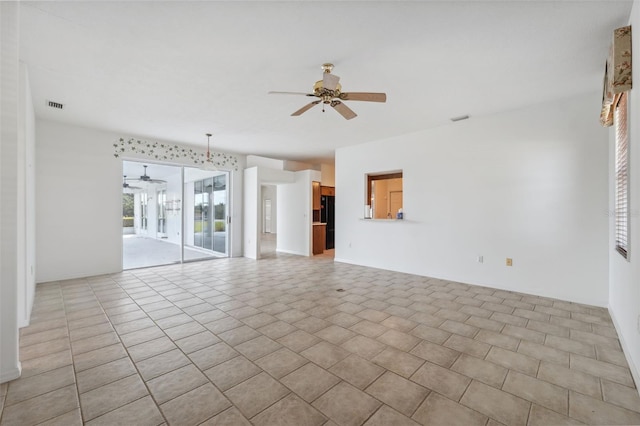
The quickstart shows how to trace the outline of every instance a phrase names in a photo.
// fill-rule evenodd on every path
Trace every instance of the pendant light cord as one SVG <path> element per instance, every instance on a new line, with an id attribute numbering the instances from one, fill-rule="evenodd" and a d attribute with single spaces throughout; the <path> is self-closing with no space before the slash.
<path id="1" fill-rule="evenodd" d="M 213 135 L 209 133 L 206 134 L 207 138 L 207 161 L 210 162 L 210 137 Z"/>

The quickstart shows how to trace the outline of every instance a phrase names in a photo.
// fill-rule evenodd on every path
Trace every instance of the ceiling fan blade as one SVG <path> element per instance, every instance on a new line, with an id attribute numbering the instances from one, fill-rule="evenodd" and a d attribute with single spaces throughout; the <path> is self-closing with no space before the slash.
<path id="1" fill-rule="evenodd" d="M 320 100 L 309 103 L 300 109 L 291 114 L 291 116 L 298 116 L 307 111 L 308 110 L 321 102 Z"/>
<path id="2" fill-rule="evenodd" d="M 330 73 L 326 72 L 323 75 L 323 88 L 330 90 L 334 90 L 337 88 L 340 77 Z"/>
<path id="3" fill-rule="evenodd" d="M 357 115 L 356 113 L 343 103 L 339 101 L 332 101 L 330 105 L 337 111 L 346 119 L 349 120 L 356 117 Z"/>
<path id="4" fill-rule="evenodd" d="M 348 93 L 340 93 L 340 99 L 344 100 L 355 101 L 382 102 L 386 102 L 386 93 L 381 93 L 359 92 L 352 92 Z"/>
<path id="5" fill-rule="evenodd" d="M 129 177 L 129 180 L 125 174 L 123 177 L 123 185 L 122 183 L 123 190 L 134 190 L 143 189 L 140 187 L 132 186 L 128 183 L 125 181 L 130 180 L 131 180 Z"/>
<path id="6" fill-rule="evenodd" d="M 316 95 L 312 94 L 301 92 L 292 92 L 274 91 L 269 91 L 268 94 L 275 94 L 294 95 L 315 96 Z"/>

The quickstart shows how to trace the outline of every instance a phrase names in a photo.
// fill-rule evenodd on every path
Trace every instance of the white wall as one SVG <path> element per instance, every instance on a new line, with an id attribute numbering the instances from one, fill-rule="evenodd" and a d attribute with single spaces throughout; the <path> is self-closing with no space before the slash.
<path id="1" fill-rule="evenodd" d="M 278 202 L 277 221 L 279 225 L 276 247 L 277 251 L 305 256 L 310 256 L 312 252 L 312 181 L 320 181 L 320 172 L 312 170 L 302 170 L 294 173 L 294 183 L 278 185 Z"/>
<path id="2" fill-rule="evenodd" d="M 336 184 L 340 189 L 336 195 L 336 260 L 568 300 L 606 306 L 608 299 L 607 278 L 607 132 L 600 127 L 594 114 L 600 95 L 595 93 L 566 100 L 485 117 L 478 117 L 427 131 L 341 149 L 336 152 Z M 405 221 L 362 220 L 365 201 L 365 173 L 403 170 Z M 505 267 L 506 257 L 513 257 L 513 267 Z M 479 255 L 484 256 L 484 263 L 476 262 Z"/>
<path id="3" fill-rule="evenodd" d="M 18 189 L 24 190 L 24 184 L 19 188 L 20 170 L 24 165 L 24 158 L 19 157 L 20 150 L 24 150 L 24 138 L 20 137 L 21 132 L 20 127 L 25 111 L 22 107 L 24 103 L 20 99 L 26 92 L 19 90 L 20 82 L 18 25 L 19 7 L 18 2 L 0 2 L 0 56 L 1 60 L 0 73 L 0 111 L 0 182 L 0 265 L 0 382 L 4 382 L 20 377 L 21 365 L 19 359 L 18 326 L 18 295 L 24 291 L 25 281 L 19 282 L 18 265 L 22 263 L 19 259 L 25 255 L 18 252 L 20 234 L 18 214 L 18 201 L 25 196 Z"/>
<path id="4" fill-rule="evenodd" d="M 247 168 L 259 166 L 258 167 L 273 169 L 276 170 L 284 170 L 285 161 L 281 160 L 264 157 L 252 155 L 247 155 Z"/>
<path id="5" fill-rule="evenodd" d="M 335 164 L 321 163 L 321 182 L 322 186 L 326 186 L 335 187 Z"/>
<path id="6" fill-rule="evenodd" d="M 640 219 L 640 108 L 640 93 L 637 87 L 640 82 L 640 68 L 636 65 L 633 69 L 633 77 L 636 88 L 629 92 L 629 115 L 628 113 L 630 141 L 629 152 L 630 188 L 630 216 L 629 261 L 625 260 L 615 249 L 614 233 L 615 229 L 614 215 L 610 214 L 609 231 L 609 310 L 616 326 L 625 353 L 636 383 L 640 385 Z M 613 127 L 610 131 L 609 156 L 609 211 L 614 212 L 615 178 L 614 151 L 615 141 Z M 640 2 L 635 0 L 631 14 L 630 23 L 634 29 L 632 42 L 632 46 L 640 46 Z M 635 48 L 635 56 L 640 51 Z"/>
<path id="7" fill-rule="evenodd" d="M 114 142 L 124 135 L 41 120 L 36 120 L 36 161 L 38 165 L 36 176 L 38 207 L 36 217 L 38 232 L 36 242 L 38 263 L 35 281 L 42 282 L 116 272 L 122 269 L 121 187 L 122 179 L 122 158 L 114 158 Z M 239 256 L 242 252 L 242 172 L 245 160 L 243 156 L 239 156 L 239 171 L 231 171 L 231 256 Z M 147 157 L 127 154 L 127 161 L 149 160 Z M 238 181 L 240 190 L 234 192 L 233 187 Z M 155 195 L 150 203 L 155 205 L 157 201 Z"/>
<path id="8" fill-rule="evenodd" d="M 230 237 L 229 249 L 231 257 L 239 257 L 243 256 L 243 185 L 244 172 L 243 171 L 246 166 L 246 156 L 235 155 L 238 159 L 238 170 L 234 170 L 229 173 L 229 179 L 227 187 L 229 194 L 230 204 L 228 214 L 231 219 L 231 223 L 229 227 Z"/>
<path id="9" fill-rule="evenodd" d="M 259 215 L 260 186 L 258 166 L 244 169 L 244 251 L 244 257 L 255 259 L 259 259 L 260 253 L 259 228 L 260 214 Z"/>
<path id="10" fill-rule="evenodd" d="M 23 327 L 29 324 L 35 293 L 35 212 L 36 205 L 35 190 L 35 115 L 27 69 L 24 64 L 20 64 L 19 105 L 20 110 L 19 119 L 19 137 L 17 166 L 18 170 L 18 206 L 17 219 L 18 243 L 17 247 L 18 265 L 17 273 L 19 286 L 18 297 L 18 318 L 19 326 Z"/>
<path id="11" fill-rule="evenodd" d="M 320 170 L 320 166 L 309 163 L 297 161 L 289 160 L 284 160 L 284 170 L 295 172 L 297 171 L 312 170 L 310 169 L 316 170 Z"/>
<path id="12" fill-rule="evenodd" d="M 37 120 L 36 160 L 38 165 L 36 172 L 36 179 L 38 206 L 36 215 L 37 225 L 36 251 L 38 260 L 36 282 L 44 282 L 116 272 L 122 269 L 122 225 L 121 221 L 122 179 L 122 161 L 113 157 L 113 143 L 120 137 L 111 133 L 41 120 Z"/>

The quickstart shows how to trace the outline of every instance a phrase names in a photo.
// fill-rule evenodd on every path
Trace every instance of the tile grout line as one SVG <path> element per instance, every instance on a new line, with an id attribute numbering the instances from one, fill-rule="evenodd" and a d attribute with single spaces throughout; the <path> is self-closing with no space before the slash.
<path id="1" fill-rule="evenodd" d="M 72 362 L 72 368 L 74 376 L 75 385 L 78 404 L 78 408 L 80 412 L 81 419 L 83 424 L 86 424 L 87 420 L 85 419 L 85 415 L 82 409 L 78 380 L 75 365 L 75 355 L 73 349 L 71 338 L 71 331 L 69 328 L 69 321 L 67 317 L 67 311 L 64 302 L 65 295 L 61 287 L 61 291 L 63 300 L 63 304 L 65 311 L 65 317 L 67 325 L 69 342 L 69 348 L 71 356 Z M 85 284 L 88 288 L 96 301 L 99 304 L 100 308 L 105 316 L 106 317 L 107 315 L 95 294 L 92 288 L 87 279 Z"/>
<path id="2" fill-rule="evenodd" d="M 3 408 L 0 412 L 0 423 L 2 420 L 2 416 L 7 408 L 6 401 L 8 397 L 9 393 L 10 382 L 6 382 L 6 389 L 5 393 L 2 398 L 2 408 Z M 31 397 L 15 403 L 10 405 L 16 405 L 25 401 L 27 401 L 49 393 L 54 392 L 65 387 L 64 386 L 59 388 L 38 394 Z M 44 372 L 37 375 L 29 376 L 31 377 L 35 377 L 42 374 L 59 369 L 66 367 L 64 366 L 55 369 L 49 370 Z M 54 339 L 42 342 L 39 342 L 35 344 L 47 343 L 54 340 L 58 340 L 59 339 Z M 18 338 L 22 338 L 22 333 L 20 333 Z M 52 419 L 53 418 L 49 418 L 44 420 L 45 421 Z M 66 322 L 66 311 L 65 313 L 65 324 Z M 36 357 L 32 359 L 36 359 L 40 357 Z M 47 354 L 43 356 L 48 356 Z M 74 380 L 75 382 L 75 375 Z M 62 294 L 59 295 L 62 296 Z M 64 302 L 63 305 L 64 308 Z M 63 352 L 64 351 L 58 351 Z M 65 414 L 67 413 L 62 413 Z"/>
<path id="3" fill-rule="evenodd" d="M 102 302 L 96 294 L 92 285 L 88 283 L 88 285 L 97 301 L 114 330 L 114 332 L 117 336 L 120 343 L 127 355 L 130 361 L 133 365 L 137 375 L 142 382 L 146 389 L 148 394 L 152 399 L 164 421 L 169 424 L 167 419 L 154 398 L 146 382 L 142 376 L 135 361 L 132 359 L 128 349 L 121 340 L 120 335 L 117 331 L 108 314 L 106 313 Z M 90 420 L 98 419 L 98 418 L 123 407 L 139 400 L 148 395 L 145 395 L 137 399 L 130 401 L 123 405 L 115 408 L 98 416 Z M 112 281 L 130 297 L 128 292 L 121 287 L 120 284 L 114 280 Z M 117 382 L 118 380 L 122 380 L 122 378 L 103 385 L 95 389 L 98 389 L 103 386 Z M 137 304 L 134 299 L 134 303 Z M 82 422 L 86 424 L 86 421 Z M 101 365 L 108 364 L 106 363 Z M 84 413 L 83 418 L 84 420 Z"/>
<path id="4" fill-rule="evenodd" d="M 181 285 L 176 284 L 177 286 L 194 297 L 200 298 L 200 297 L 196 295 L 199 293 L 192 293 L 190 288 L 186 288 Z M 252 289 L 256 287 L 254 286 L 250 286 L 252 287 L 243 287 L 246 291 L 241 292 L 239 293 L 235 293 L 235 295 L 242 295 L 253 291 Z M 520 346 L 522 342 L 522 341 L 520 338 L 518 341 L 518 344 L 515 350 L 516 354 Z M 184 312 L 184 308 L 177 308 L 181 310 L 181 311 L 193 319 L 190 314 L 186 314 L 186 312 Z M 242 301 L 243 303 L 252 300 L 252 298 L 248 298 L 250 299 L 243 299 Z M 157 294 L 157 291 L 150 285 L 145 283 L 149 288 L 154 290 Z M 393 283 L 389 284 L 384 288 L 392 288 Z M 538 367 L 537 371 L 539 371 L 540 367 L 540 360 L 538 360 Z M 453 288 L 448 288 L 447 291 L 455 291 L 455 289 Z M 325 305 L 328 306 L 339 306 L 339 304 L 332 304 L 330 305 Z M 421 323 L 416 321 L 418 324 L 413 328 L 411 330 L 415 329 L 417 326 L 421 324 Z M 476 333 L 474 334 L 474 338 L 479 332 L 479 330 L 476 330 Z M 528 324 L 529 318 L 525 324 L 525 329 Z M 201 325 L 204 325 L 198 321 L 198 320 L 194 320 Z M 600 379 L 600 386 L 602 386 L 602 379 Z M 157 323 L 153 320 L 152 321 L 157 327 Z M 548 336 L 545 332 L 545 341 Z M 175 342 L 173 339 L 169 338 L 174 344 Z M 300 287 L 308 289 L 310 287 Z M 236 298 L 234 296 L 230 296 L 234 299 Z M 252 306 L 254 305 L 247 304 L 247 305 Z M 411 352 L 409 351 L 402 351 L 405 352 Z M 530 414 L 531 412 L 531 407 L 529 413 Z M 411 297 L 411 295 L 406 296 L 409 297 Z M 207 302 L 205 299 L 203 302 Z M 310 299 L 313 300 L 318 300 L 316 299 Z M 190 274 L 194 276 L 196 275 L 192 274 Z M 136 303 L 134 299 L 134 303 L 138 304 Z M 245 322 L 241 320 L 239 320 L 242 322 Z M 461 355 L 458 355 L 458 359 L 459 357 Z M 286 395 L 288 395 L 292 392 L 288 392 L 290 393 Z M 195 281 L 197 282 L 197 278 Z M 297 300 L 301 300 L 303 299 L 299 299 Z M 294 325 L 294 327 L 298 327 L 296 326 Z M 254 328 L 252 327 L 250 326 L 250 328 Z M 164 329 L 162 329 L 163 331 L 164 333 Z M 362 321 L 361 319 L 359 322 Z M 261 332 L 258 333 L 262 334 Z M 286 397 L 285 395 L 283 398 Z M 167 300 L 166 297 L 165 300 Z M 259 309 L 258 309 L 259 311 L 261 310 Z M 359 333 L 356 334 L 359 335 Z M 323 341 L 325 340 L 323 339 L 322 339 Z M 418 344 L 417 342 L 416 346 Z M 201 372 L 203 371 L 201 370 L 200 370 Z M 532 405 L 529 406 L 532 407 Z M 142 281 L 144 282 L 143 279 Z M 372 300 L 374 299 L 369 299 Z M 139 306 L 141 305 L 136 305 Z M 209 332 L 211 331 L 210 329 Z M 411 332 L 410 330 L 409 333 Z M 189 336 L 184 336 L 187 337 Z M 265 355 L 266 356 L 269 354 Z M 486 355 L 485 358 L 486 360 Z M 424 365 L 424 360 L 423 363 Z M 174 371 L 176 370 L 171 370 Z M 537 377 L 537 372 L 536 375 Z M 466 388 L 465 391 L 466 393 Z M 444 309 L 443 307 L 442 309 Z M 318 337 L 317 335 L 316 337 Z M 338 346 L 340 346 L 339 344 Z M 545 344 L 544 346 L 546 346 Z M 327 369 L 326 371 L 328 371 Z M 269 374 L 268 372 L 267 374 Z M 276 380 L 278 380 L 277 378 Z M 126 290 L 125 291 L 126 293 Z M 326 297 L 326 294 L 325 295 Z M 255 309 L 255 306 L 254 307 Z M 504 325 L 503 326 L 504 328 Z M 165 334 L 166 336 L 166 333 Z M 214 334 L 215 336 L 215 333 Z M 184 351 L 183 352 L 184 354 Z M 504 385 L 504 382 L 503 383 Z"/>
<path id="5" fill-rule="evenodd" d="M 217 387 L 200 367 L 191 361 L 191 359 L 180 347 L 176 345 L 177 349 L 181 351 L 189 360 L 191 365 L 198 369 L 201 374 L 207 379 L 208 383 L 209 383 L 213 386 L 228 400 L 227 396 L 224 393 L 224 392 Z M 149 392 L 149 395 L 153 398 L 154 402 L 163 416 L 167 422 L 168 424 L 168 420 L 164 417 L 164 413 L 160 410 L 160 404 L 158 404 L 147 385 L 147 383 L 143 378 L 143 381 Z M 160 329 L 162 330 L 165 335 L 171 342 L 175 344 L 175 341 L 171 337 L 166 334 L 165 329 L 161 328 L 156 322 L 156 321 L 149 317 L 154 324 Z M 202 384 L 204 385 L 199 386 L 184 393 L 176 396 L 162 403 L 164 404 L 181 396 L 182 396 L 187 393 L 206 385 L 207 384 Z M 161 295 L 164 299 L 168 301 L 173 305 L 177 307 L 178 309 L 182 311 L 182 313 L 188 316 L 193 320 L 192 316 L 184 312 L 183 308 L 178 307 L 170 301 L 163 296 Z M 170 373 L 177 370 L 183 367 L 179 367 L 175 369 L 164 373 L 159 376 L 152 378 L 155 379 L 169 373 Z M 184 289 L 176 283 L 172 282 L 175 285 L 177 285 L 192 296 L 197 297 L 197 296 L 192 295 L 194 294 L 189 291 Z M 248 378 L 242 382 L 238 383 L 239 384 L 234 385 L 234 387 L 254 377 L 255 377 L 255 375 L 249 378 Z M 133 298 L 134 303 L 144 311 L 144 308 L 137 304 L 137 302 Z M 203 420 L 206 421 L 213 417 L 221 413 L 216 413 L 212 416 L 207 419 Z M 215 337 L 219 339 L 219 336 L 209 330 Z M 210 367 L 211 368 L 217 365 L 219 365 L 227 361 L 223 361 L 223 362 L 216 364 L 215 365 Z M 194 321 L 203 326 L 205 326 L 203 324 L 196 320 Z M 230 400 L 229 402 L 231 403 L 231 407 L 235 407 L 235 403 L 234 405 Z M 224 341 L 225 340 L 220 339 L 220 342 L 224 342 L 225 344 L 229 344 Z M 129 293 L 124 288 L 123 290 L 131 297 Z M 137 366 L 135 362 L 133 362 L 134 365 L 137 371 Z M 287 395 L 291 393 L 291 391 L 288 392 L 283 398 L 287 396 Z M 255 363 L 251 360 L 248 361 L 255 365 Z M 125 346 L 125 352 L 126 350 L 128 355 L 128 350 Z M 274 404 L 280 401 L 282 398 L 275 402 L 274 403 Z M 240 352 L 238 356 L 243 356 Z M 144 359 L 149 359 L 153 357 L 154 356 L 147 358 Z M 228 408 L 222 411 L 222 412 L 226 411 Z M 203 303 L 207 303 L 204 301 L 203 299 Z M 140 344 L 144 343 L 145 342 L 141 342 Z M 161 354 L 156 354 L 158 355 L 153 355 L 156 356 Z M 214 306 L 215 309 L 215 305 L 211 305 Z M 190 336 L 186 336 L 184 337 L 188 337 Z M 264 372 L 268 374 L 266 371 Z M 119 285 L 118 283 L 115 284 Z M 147 285 L 149 284 L 144 283 Z M 233 346 L 229 346 L 232 347 L 233 349 Z M 264 411 L 263 409 L 261 412 Z M 229 316 L 228 313 L 227 316 Z M 165 353 L 167 352 L 162 352 Z M 139 371 L 138 372 L 140 375 Z"/>

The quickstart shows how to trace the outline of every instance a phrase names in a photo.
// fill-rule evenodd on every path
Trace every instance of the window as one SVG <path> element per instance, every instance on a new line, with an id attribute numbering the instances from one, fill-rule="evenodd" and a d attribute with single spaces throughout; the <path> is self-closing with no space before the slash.
<path id="1" fill-rule="evenodd" d="M 122 210 L 123 228 L 133 228 L 134 224 L 134 208 L 135 210 L 134 194 L 130 193 L 122 193 Z"/>
<path id="2" fill-rule="evenodd" d="M 396 172 L 369 174 L 367 176 L 367 192 L 366 205 L 369 206 L 371 212 L 370 217 L 374 219 L 396 219 L 403 206 L 403 176 L 402 171 Z"/>
<path id="3" fill-rule="evenodd" d="M 615 240 L 616 250 L 626 259 L 628 259 L 629 211 L 629 179 L 628 142 L 627 101 L 626 93 L 622 93 L 619 99 L 614 112 L 615 134 L 615 211 Z"/>

